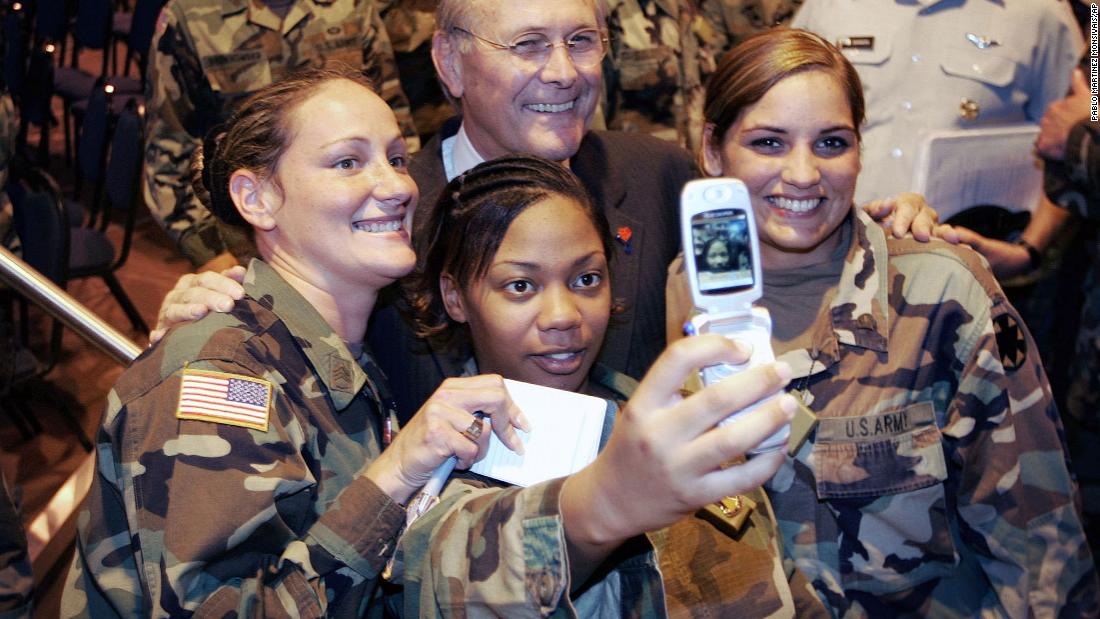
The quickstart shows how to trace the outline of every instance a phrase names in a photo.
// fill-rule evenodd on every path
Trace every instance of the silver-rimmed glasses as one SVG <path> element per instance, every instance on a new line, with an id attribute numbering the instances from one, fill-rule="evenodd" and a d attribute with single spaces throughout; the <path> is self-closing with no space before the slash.
<path id="1" fill-rule="evenodd" d="M 455 26 L 453 30 L 465 33 L 493 49 L 510 52 L 514 57 L 527 64 L 537 67 L 544 66 L 555 48 L 559 46 L 564 47 L 575 66 L 587 68 L 599 64 L 606 53 L 608 40 L 597 28 L 585 28 L 577 30 L 558 41 L 553 41 L 543 33 L 526 33 L 518 35 L 507 44 L 501 43 L 488 39 L 463 28 Z"/>

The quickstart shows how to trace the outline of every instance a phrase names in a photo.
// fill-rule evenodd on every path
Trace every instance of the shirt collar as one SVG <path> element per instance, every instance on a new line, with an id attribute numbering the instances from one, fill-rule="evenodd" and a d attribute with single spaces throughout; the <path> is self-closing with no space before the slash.
<path id="1" fill-rule="evenodd" d="M 342 410 L 348 406 L 367 382 L 368 378 L 346 345 L 310 303 L 278 274 L 271 266 L 260 260 L 252 259 L 245 276 L 244 289 L 248 295 L 277 315 L 298 343 L 312 365 L 317 376 L 329 394 L 336 410 Z M 374 394 L 380 393 L 379 386 L 372 383 L 370 387 Z"/>
<path id="2" fill-rule="evenodd" d="M 853 207 L 852 225 L 853 233 L 837 293 L 830 306 L 830 310 L 833 328 L 840 343 L 853 346 L 858 346 L 882 352 L 886 351 L 888 327 L 888 254 L 885 233 L 860 207 Z"/>
<path id="3" fill-rule="evenodd" d="M 484 157 L 480 155 L 470 140 L 463 121 L 455 135 L 443 141 L 441 147 L 441 151 L 446 175 L 448 182 L 485 161 Z"/>

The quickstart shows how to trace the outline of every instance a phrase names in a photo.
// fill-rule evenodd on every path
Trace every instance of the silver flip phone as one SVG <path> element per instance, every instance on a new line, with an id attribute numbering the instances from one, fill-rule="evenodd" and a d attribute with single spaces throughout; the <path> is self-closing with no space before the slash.
<path id="1" fill-rule="evenodd" d="M 752 346 L 751 360 L 741 365 L 721 364 L 704 368 L 700 372 L 703 383 L 708 385 L 752 366 L 772 362 L 774 357 L 770 342 L 772 326 L 767 309 L 753 305 L 764 294 L 758 237 L 748 190 L 741 181 L 729 178 L 712 178 L 688 182 L 681 195 L 681 235 L 693 303 L 698 313 L 684 326 L 688 334 L 718 333 Z M 748 452 L 754 454 L 782 449 L 791 430 L 788 424 Z M 726 421 L 748 412 L 776 396 L 772 396 L 752 406 L 732 414 Z"/>

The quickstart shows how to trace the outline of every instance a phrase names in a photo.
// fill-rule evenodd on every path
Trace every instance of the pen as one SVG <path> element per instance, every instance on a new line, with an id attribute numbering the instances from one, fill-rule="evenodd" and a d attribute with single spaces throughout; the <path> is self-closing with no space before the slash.
<path id="1" fill-rule="evenodd" d="M 434 470 L 430 477 L 410 506 L 408 513 L 407 524 L 411 524 L 414 520 L 430 509 L 439 502 L 439 495 L 445 483 L 453 471 L 457 463 L 457 456 L 451 456 Z M 486 414 L 481 411 L 477 411 L 472 414 L 479 420 L 485 419 Z"/>
<path id="2" fill-rule="evenodd" d="M 411 507 L 409 523 L 427 511 L 439 501 L 439 495 L 444 484 L 453 471 L 457 463 L 457 456 L 451 456 L 434 470 L 428 482 L 424 485 Z"/>

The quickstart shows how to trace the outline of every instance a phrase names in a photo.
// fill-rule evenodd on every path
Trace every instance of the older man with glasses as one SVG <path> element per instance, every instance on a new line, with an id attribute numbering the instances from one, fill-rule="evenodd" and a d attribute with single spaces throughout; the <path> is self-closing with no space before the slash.
<path id="1" fill-rule="evenodd" d="M 602 63 L 610 48 L 602 2 L 590 0 L 441 0 L 438 7 L 432 53 L 439 79 L 460 115 L 449 120 L 412 160 L 409 170 L 421 190 L 419 222 L 447 182 L 483 161 L 508 154 L 529 153 L 564 163 L 577 175 L 609 219 L 617 251 L 609 266 L 616 309 L 599 360 L 605 365 L 639 379 L 666 345 L 664 292 L 667 269 L 679 251 L 678 200 L 683 185 L 698 174 L 692 155 L 672 143 L 643 134 L 590 129 L 603 84 Z M 393 307 L 376 311 L 368 341 L 373 351 L 410 351 L 378 357 L 391 382 L 401 415 L 412 415 L 446 377 L 461 374 L 466 357 L 448 357 L 413 336 Z M 920 200 L 901 204 L 893 228 L 903 233 L 919 209 Z M 926 217 L 913 225 L 925 237 L 933 220 Z M 395 289 L 390 304 L 399 306 Z"/>
<path id="2" fill-rule="evenodd" d="M 439 6 L 432 53 L 441 83 L 462 115 L 448 122 L 412 161 L 409 169 L 421 190 L 421 213 L 432 206 L 446 182 L 483 161 L 511 153 L 531 153 L 564 163 L 576 174 L 608 216 L 615 239 L 616 254 L 611 261 L 612 292 L 621 309 L 610 325 L 600 361 L 639 379 L 664 347 L 664 288 L 666 268 L 678 251 L 678 196 L 683 184 L 698 174 L 691 156 L 674 144 L 645 135 L 598 131 L 588 129 L 602 92 L 602 63 L 609 46 L 601 8 L 592 0 L 480 0 L 443 0 Z M 411 414 L 445 377 L 460 374 L 465 359 L 451 358 L 430 350 L 404 327 L 394 311 L 377 316 L 370 339 L 373 351 L 396 350 L 398 338 L 413 355 L 390 355 L 379 360 L 393 382 L 399 410 Z"/>

